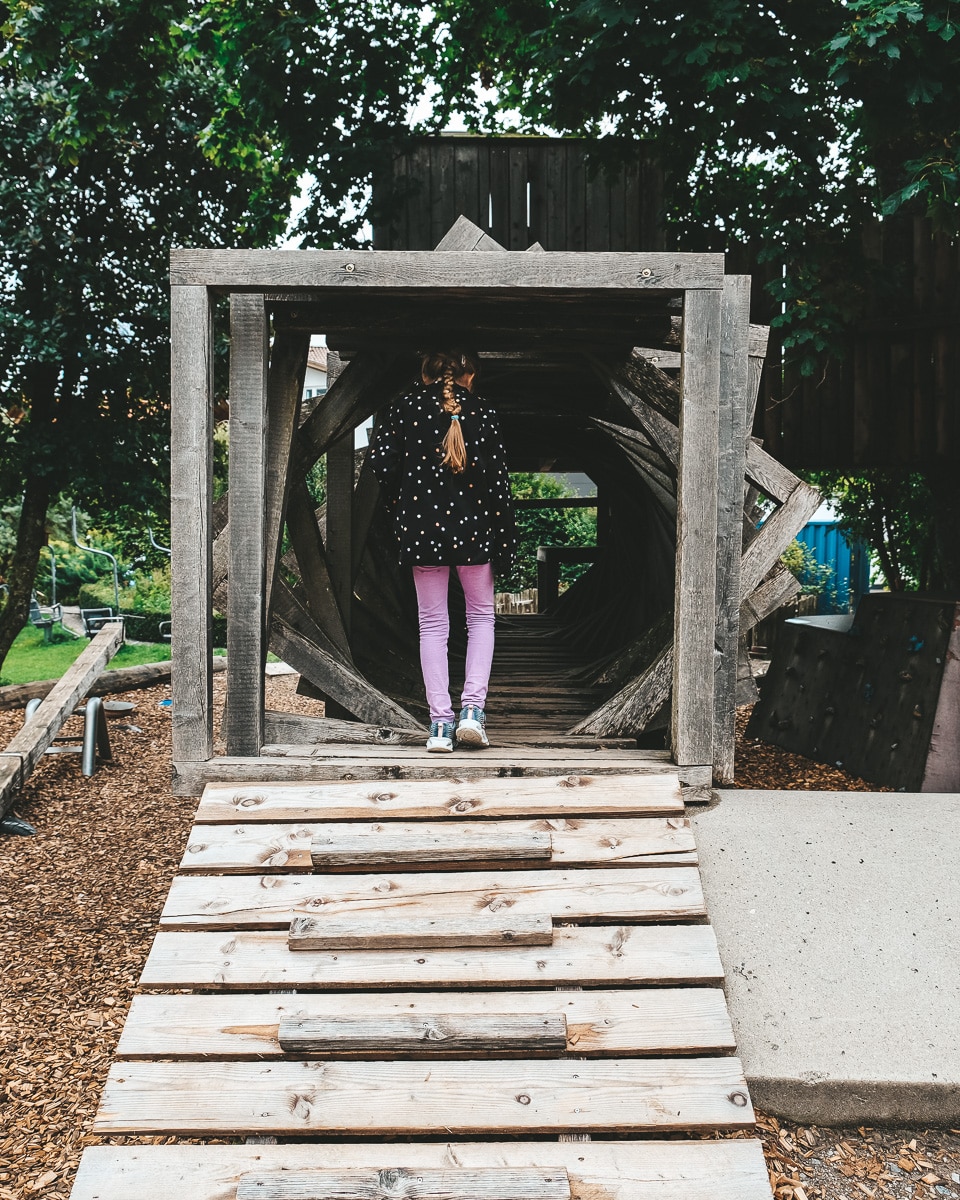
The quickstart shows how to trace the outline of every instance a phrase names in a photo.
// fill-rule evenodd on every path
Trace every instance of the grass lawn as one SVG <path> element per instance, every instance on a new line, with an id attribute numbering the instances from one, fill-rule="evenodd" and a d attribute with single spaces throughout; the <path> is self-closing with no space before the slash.
<path id="1" fill-rule="evenodd" d="M 86 637 L 75 638 L 55 625 L 53 631 L 54 642 L 45 645 L 42 631 L 28 625 L 18 636 L 0 670 L 0 685 L 17 684 L 60 678 L 89 643 Z M 170 644 L 165 642 L 156 644 L 149 643 L 123 646 L 109 663 L 107 669 L 112 669 L 168 660 L 170 656 Z"/>

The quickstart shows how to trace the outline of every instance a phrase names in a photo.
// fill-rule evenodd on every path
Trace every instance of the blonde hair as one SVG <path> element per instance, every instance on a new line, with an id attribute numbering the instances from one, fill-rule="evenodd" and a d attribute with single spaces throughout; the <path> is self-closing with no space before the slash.
<path id="1" fill-rule="evenodd" d="M 423 354 L 421 362 L 421 374 L 424 382 L 429 384 L 442 381 L 443 398 L 442 411 L 451 415 L 451 421 L 442 443 L 444 454 L 442 461 L 455 474 L 463 473 L 467 464 L 467 454 L 460 421 L 461 406 L 455 391 L 455 382 L 465 376 L 476 377 L 479 364 L 477 356 L 463 349 L 430 350 Z"/>

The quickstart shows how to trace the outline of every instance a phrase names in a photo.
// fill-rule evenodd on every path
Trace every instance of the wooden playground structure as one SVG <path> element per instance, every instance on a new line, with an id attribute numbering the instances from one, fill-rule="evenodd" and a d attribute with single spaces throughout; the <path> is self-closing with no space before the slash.
<path id="1" fill-rule="evenodd" d="M 172 257 L 173 308 L 174 786 L 195 795 L 210 781 L 426 778 L 446 769 L 416 747 L 423 725 L 412 589 L 396 568 L 375 481 L 354 459 L 354 430 L 408 387 L 416 366 L 411 352 L 431 337 L 470 336 L 482 352 L 487 390 L 496 398 L 512 469 L 584 470 L 597 482 L 598 548 L 592 568 L 542 614 L 503 618 L 489 711 L 498 752 L 469 759 L 472 773 L 643 772 L 666 753 L 636 748 L 638 733 L 669 724 L 670 755 L 685 786 L 704 787 L 733 778 L 734 701 L 740 633 L 797 589 L 778 555 L 816 507 L 817 495 L 749 439 L 766 331 L 748 324 L 749 278 L 725 275 L 721 254 L 505 252 L 470 221 L 460 218 L 433 252 L 175 251 Z M 231 297 L 229 494 L 215 509 L 211 499 L 213 304 L 221 293 Z M 269 646 L 328 700 L 328 718 L 312 719 L 264 711 L 263 666 Z M 226 755 L 214 756 L 210 624 L 215 606 L 228 613 Z M 311 333 L 326 334 L 333 381 L 322 402 L 300 422 L 302 382 Z M 304 476 L 326 455 L 327 504 L 315 513 Z M 759 489 L 775 506 L 762 525 L 744 520 Z"/>
<path id="2" fill-rule="evenodd" d="M 244 1145 L 97 1146 L 85 1150 L 72 1200 L 160 1200 L 175 1190 L 205 1200 L 764 1200 L 771 1194 L 759 1142 L 751 1138 L 695 1140 L 674 1135 L 748 1131 L 754 1119 L 722 992 L 723 970 L 706 911 L 686 804 L 733 774 L 733 719 L 740 632 L 796 589 L 778 555 L 815 506 L 817 496 L 748 439 L 765 335 L 748 324 L 749 279 L 725 276 L 721 255 L 507 252 L 462 218 L 433 252 L 176 252 L 173 257 L 173 749 L 175 789 L 203 798 L 102 1097 L 95 1133 L 247 1139 Z M 515 469 L 585 470 L 598 485 L 599 544 L 590 570 L 542 613 L 501 617 L 489 750 L 438 762 L 424 752 L 408 595 L 394 566 L 373 480 L 354 460 L 354 429 L 409 385 L 412 346 L 454 329 L 474 332 Z M 230 485 L 225 505 L 212 505 L 213 305 L 220 293 L 231 296 Z M 264 711 L 264 665 L 268 646 L 296 668 L 338 715 L 315 718 Z M 228 612 L 226 755 L 214 754 L 210 627 L 213 607 Z M 320 404 L 301 422 L 299 397 L 311 333 L 320 331 L 344 364 Z M 315 512 L 304 476 L 326 454 L 328 503 Z M 669 713 L 670 752 L 638 748 L 637 735 Z M 774 503 L 759 531 L 751 517 L 757 490 Z"/>

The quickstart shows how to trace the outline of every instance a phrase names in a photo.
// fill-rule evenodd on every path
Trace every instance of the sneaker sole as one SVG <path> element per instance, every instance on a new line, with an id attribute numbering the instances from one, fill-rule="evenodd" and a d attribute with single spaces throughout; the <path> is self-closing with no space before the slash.
<path id="1" fill-rule="evenodd" d="M 449 745 L 433 745 L 427 744 L 426 747 L 427 752 L 438 753 L 449 753 L 453 751 L 453 743 Z"/>
<path id="2" fill-rule="evenodd" d="M 489 741 L 485 737 L 482 730 L 467 727 L 469 728 L 458 728 L 456 732 L 456 739 L 459 744 L 486 748 L 489 747 Z"/>

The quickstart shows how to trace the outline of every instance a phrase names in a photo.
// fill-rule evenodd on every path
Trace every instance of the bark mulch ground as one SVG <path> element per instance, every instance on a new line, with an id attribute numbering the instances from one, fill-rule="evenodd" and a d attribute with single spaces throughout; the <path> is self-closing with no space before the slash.
<path id="1" fill-rule="evenodd" d="M 115 764 L 103 766 L 91 780 L 81 777 L 78 755 L 45 758 L 17 805 L 17 813 L 37 827 L 37 837 L 0 837 L 0 904 L 3 912 L 2 1049 L 3 1120 L 0 1126 L 0 1200 L 67 1200 L 82 1147 L 103 1141 L 89 1132 L 105 1077 L 192 820 L 196 801 L 170 795 L 169 714 L 157 705 L 170 694 L 166 685 L 119 696 L 138 705 L 132 716 L 110 721 Z M 956 1131 L 798 1128 L 761 1115 L 759 1127 L 777 1200 L 840 1200 L 960 1197 L 960 1134 Z M 841 772 L 765 746 L 740 743 L 737 782 L 748 787 L 836 789 L 867 788 Z M 292 677 L 279 677 L 268 682 L 269 706 L 316 711 L 313 702 L 294 697 Z M 22 721 L 22 712 L 0 713 L 0 745 L 6 745 Z M 131 1137 L 112 1139 L 115 1143 L 144 1144 L 187 1139 Z"/>

